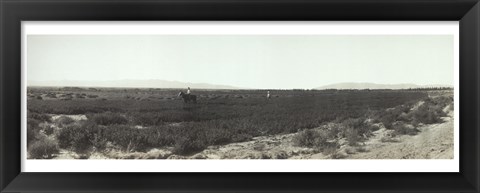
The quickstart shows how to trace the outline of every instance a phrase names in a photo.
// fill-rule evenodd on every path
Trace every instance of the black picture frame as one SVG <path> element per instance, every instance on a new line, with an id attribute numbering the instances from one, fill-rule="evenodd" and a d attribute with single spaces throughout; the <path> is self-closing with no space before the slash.
<path id="1" fill-rule="evenodd" d="M 0 99 L 0 192 L 179 192 L 476 192 L 480 192 L 479 173 L 479 119 L 480 29 L 480 6 L 477 0 L 301 0 L 135 0 L 0 0 L 0 56 L 1 60 Z M 397 21 L 401 20 L 410 21 L 418 20 L 435 21 L 460 21 L 460 172 L 456 173 L 29 173 L 21 172 L 20 154 L 21 68 L 21 21 L 45 21 L 69 21 L 102 20 L 106 21 L 181 20 L 238 20 L 277 20 L 300 21 L 304 20 Z"/>

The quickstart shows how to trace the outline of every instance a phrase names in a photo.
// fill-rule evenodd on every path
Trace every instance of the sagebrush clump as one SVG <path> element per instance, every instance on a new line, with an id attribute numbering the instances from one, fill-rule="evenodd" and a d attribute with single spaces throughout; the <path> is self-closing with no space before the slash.
<path id="1" fill-rule="evenodd" d="M 391 109 L 387 109 L 378 113 L 376 119 L 384 125 L 388 129 L 396 130 L 398 134 L 405 134 L 412 135 L 417 133 L 418 131 L 417 127 L 422 124 L 428 124 L 439 123 L 443 122 L 442 116 L 443 117 L 447 116 L 443 109 L 448 106 L 453 106 L 452 102 L 454 98 L 447 96 L 441 96 L 433 98 L 426 98 L 415 106 L 415 104 L 401 105 Z"/>
<path id="2" fill-rule="evenodd" d="M 62 116 L 55 120 L 55 121 L 58 125 L 63 127 L 64 126 L 71 124 L 75 122 L 75 120 L 70 117 L 64 116 Z"/>
<path id="3" fill-rule="evenodd" d="M 58 140 L 60 148 L 70 149 L 80 155 L 86 155 L 90 154 L 94 150 L 102 151 L 106 146 L 107 141 L 105 136 L 103 134 L 103 129 L 91 122 L 86 121 L 81 124 L 70 125 L 60 130 L 56 136 Z"/>
<path id="4" fill-rule="evenodd" d="M 94 122 L 99 125 L 120 125 L 128 123 L 128 121 L 126 117 L 121 115 L 118 113 L 109 112 L 105 112 L 103 113 L 99 113 L 91 115 L 89 115 L 86 117 Z"/>
<path id="5" fill-rule="evenodd" d="M 334 134 L 331 131 L 323 129 L 309 129 L 301 132 L 294 136 L 292 140 L 293 144 L 297 146 L 308 147 L 316 149 L 323 152 L 324 153 L 329 154 L 331 153 L 338 148 L 338 144 L 334 141 L 329 141 L 334 138 Z"/>
<path id="6" fill-rule="evenodd" d="M 56 141 L 50 138 L 46 137 L 40 137 L 42 138 L 36 140 L 30 145 L 28 147 L 29 158 L 38 159 L 50 159 L 54 157 L 55 155 L 59 153 L 59 148 Z"/>

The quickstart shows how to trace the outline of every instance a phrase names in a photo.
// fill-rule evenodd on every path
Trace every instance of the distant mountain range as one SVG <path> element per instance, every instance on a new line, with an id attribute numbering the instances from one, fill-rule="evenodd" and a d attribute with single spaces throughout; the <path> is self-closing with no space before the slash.
<path id="1" fill-rule="evenodd" d="M 399 89 L 420 88 L 441 87 L 452 87 L 454 86 L 448 85 L 439 85 L 441 84 L 433 85 L 426 85 L 406 84 L 386 84 L 366 83 L 358 83 L 348 82 L 346 83 L 342 83 L 332 84 L 315 88 L 313 88 L 318 90 L 327 89 Z"/>
<path id="2" fill-rule="evenodd" d="M 191 87 L 197 89 L 242 89 L 242 88 L 231 86 L 225 85 L 221 85 L 202 83 L 191 83 L 175 81 L 170 81 L 154 79 L 149 80 L 120 80 L 98 81 L 74 81 L 70 80 L 58 81 L 28 81 L 27 86 L 38 86 L 61 87 L 107 87 L 130 88 L 184 88 Z"/>
<path id="3" fill-rule="evenodd" d="M 185 88 L 190 87 L 196 89 L 247 89 L 249 88 L 244 88 L 226 85 L 202 83 L 192 83 L 176 81 L 172 81 L 153 79 L 148 80 L 119 80 L 97 81 L 75 81 L 71 80 L 55 81 L 28 81 L 27 85 L 30 86 L 62 87 L 106 87 L 129 88 Z M 427 85 L 405 84 L 387 84 L 365 83 L 360 83 L 347 82 L 343 83 L 332 84 L 314 88 L 313 89 L 321 90 L 326 89 L 402 89 L 417 88 L 440 87 L 453 87 L 450 85 Z"/>

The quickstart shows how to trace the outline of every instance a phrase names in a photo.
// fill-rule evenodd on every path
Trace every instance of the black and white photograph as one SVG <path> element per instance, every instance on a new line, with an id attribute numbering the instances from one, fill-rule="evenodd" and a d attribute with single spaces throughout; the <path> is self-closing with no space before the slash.
<path id="1" fill-rule="evenodd" d="M 389 1 L 375 0 L 314 0 L 302 1 L 288 0 L 236 1 L 222 0 L 176 1 L 154 0 L 53 0 L 0 0 L 0 172 L 0 192 L 305 192 L 479 192 L 480 84 L 480 26 L 480 0 L 444 0 L 440 1 L 408 0 Z"/>
<path id="2" fill-rule="evenodd" d="M 221 160 L 244 159 L 305 159 L 314 160 L 337 159 L 387 160 L 396 159 L 454 159 L 454 105 L 455 77 L 454 36 L 437 34 L 270 34 L 111 34 L 68 34 L 36 35 L 26 35 L 26 141 L 27 159 L 58 160 L 86 159 L 91 160 L 148 159 L 206 159 Z"/>

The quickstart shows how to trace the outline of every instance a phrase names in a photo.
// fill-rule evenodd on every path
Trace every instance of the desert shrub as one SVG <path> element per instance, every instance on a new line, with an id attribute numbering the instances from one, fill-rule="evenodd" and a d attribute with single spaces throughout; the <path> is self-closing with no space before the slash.
<path id="1" fill-rule="evenodd" d="M 28 126 L 27 129 L 27 147 L 29 146 L 35 141 L 39 138 L 39 132 L 34 129 L 30 129 Z"/>
<path id="2" fill-rule="evenodd" d="M 393 127 L 392 126 L 392 124 L 397 121 L 408 121 L 406 116 L 405 116 L 408 112 L 409 114 L 410 108 L 414 105 L 412 104 L 403 104 L 405 105 L 400 105 L 393 108 L 387 109 L 380 112 L 379 112 L 377 117 L 375 118 L 380 122 L 387 128 Z"/>
<path id="3" fill-rule="evenodd" d="M 79 125 L 70 125 L 60 130 L 57 134 L 57 139 L 59 143 L 59 147 L 61 148 L 65 148 L 66 149 L 71 147 L 72 145 L 72 141 L 75 136 L 80 134 L 75 134 L 78 133 L 83 133 L 83 130 L 81 126 Z"/>
<path id="4" fill-rule="evenodd" d="M 70 117 L 64 116 L 62 116 L 55 120 L 56 123 L 61 126 L 65 126 L 71 124 L 75 122 L 75 120 Z"/>
<path id="5" fill-rule="evenodd" d="M 347 119 L 342 122 L 340 127 L 343 128 L 344 137 L 346 138 L 349 144 L 350 145 L 354 146 L 355 144 L 356 146 L 358 142 L 361 142 L 367 139 L 372 136 L 373 131 L 379 130 L 379 126 L 368 123 L 363 119 L 359 118 L 354 119 L 350 118 L 348 119 Z"/>
<path id="6" fill-rule="evenodd" d="M 434 98 L 433 99 L 432 97 L 431 102 L 437 105 L 443 106 L 444 107 L 448 105 L 453 103 L 453 96 L 439 96 Z"/>
<path id="7" fill-rule="evenodd" d="M 42 128 L 40 126 L 41 121 L 28 117 L 27 120 L 27 146 L 30 146 L 33 142 L 37 140 L 41 137 L 40 133 L 39 133 Z"/>
<path id="8" fill-rule="evenodd" d="M 105 150 L 107 146 L 108 142 L 104 135 L 102 133 L 103 130 L 99 130 L 99 132 L 93 134 L 93 139 L 91 139 L 91 143 L 93 144 L 94 151 L 100 151 L 100 152 Z"/>
<path id="9" fill-rule="evenodd" d="M 47 135 L 52 135 L 54 133 L 55 129 L 52 125 L 48 124 L 44 124 L 42 127 L 43 132 Z"/>
<path id="10" fill-rule="evenodd" d="M 32 112 L 28 112 L 27 115 L 28 118 L 31 119 L 37 120 L 43 122 L 51 122 L 51 118 L 50 116 L 45 114 Z"/>
<path id="11" fill-rule="evenodd" d="M 174 146 L 173 152 L 176 154 L 182 155 L 186 155 L 194 153 L 202 150 L 206 148 L 208 146 L 207 145 L 204 140 L 203 140 L 199 138 L 191 138 L 183 137 L 176 141 L 175 145 Z"/>
<path id="12" fill-rule="evenodd" d="M 376 131 L 380 130 L 380 126 L 376 124 L 368 124 L 369 128 L 370 126 L 370 131 L 373 131 L 371 132 Z"/>
<path id="13" fill-rule="evenodd" d="M 348 129 L 349 128 L 356 131 L 357 135 L 364 137 L 369 137 L 371 136 L 373 131 L 375 131 L 379 129 L 379 127 L 371 124 L 370 123 L 366 123 L 364 119 L 358 118 L 354 119 L 350 118 L 351 119 L 346 119 L 346 120 L 342 122 L 343 127 L 347 128 Z"/>
<path id="14" fill-rule="evenodd" d="M 412 120 L 412 124 L 417 125 L 422 124 L 420 123 L 426 124 L 430 124 L 435 123 L 442 122 L 441 118 L 435 113 L 428 110 L 428 108 L 420 108 L 411 114 Z"/>
<path id="15" fill-rule="evenodd" d="M 446 114 L 443 110 L 446 106 L 451 104 L 454 99 L 450 97 L 440 96 L 441 97 L 430 98 L 426 98 L 420 106 L 412 109 L 413 105 L 401 105 L 391 109 L 389 109 L 379 113 L 379 119 L 387 129 L 395 130 L 395 135 L 414 135 L 420 131 L 414 127 L 418 126 L 420 124 L 429 124 L 438 123 L 443 121 L 441 117 L 446 116 Z"/>
<path id="16" fill-rule="evenodd" d="M 347 155 L 339 152 L 338 151 L 334 151 L 336 152 L 330 153 L 331 154 L 331 158 L 334 159 L 343 159 L 347 158 Z"/>
<path id="17" fill-rule="evenodd" d="M 150 147 L 154 147 L 171 146 L 175 143 L 176 140 L 179 136 L 175 134 L 175 128 L 168 127 L 164 128 L 160 128 L 162 129 L 156 128 L 149 129 L 144 133 L 147 145 Z"/>
<path id="18" fill-rule="evenodd" d="M 47 97 L 52 98 L 57 98 L 56 94 L 54 93 L 49 93 L 45 96 Z"/>
<path id="19" fill-rule="evenodd" d="M 362 136 L 360 136 L 358 131 L 353 128 L 347 128 L 345 131 L 345 137 L 347 140 L 349 145 L 353 146 L 358 145 L 356 144 L 362 140 Z"/>
<path id="20" fill-rule="evenodd" d="M 200 124 L 190 124 L 186 125 L 186 131 L 195 131 L 188 134 L 187 136 L 198 135 L 202 136 L 206 144 L 211 145 L 216 145 L 227 144 L 227 143 L 243 141 L 249 139 L 251 136 L 247 130 L 238 122 L 238 118 L 237 120 L 227 121 L 220 121 L 216 120 L 212 121 L 206 121 Z"/>
<path id="21" fill-rule="evenodd" d="M 324 147 L 328 146 L 329 143 L 327 142 L 332 136 L 332 134 L 327 130 L 318 130 L 308 129 L 310 130 L 305 130 L 299 133 L 293 137 L 293 144 L 297 146 L 309 147 L 318 148 L 320 149 Z"/>
<path id="22" fill-rule="evenodd" d="M 355 154 L 356 152 L 355 148 L 349 147 L 345 149 L 345 153 L 350 154 Z"/>
<path id="23" fill-rule="evenodd" d="M 83 155 L 89 154 L 92 150 L 93 152 L 93 145 L 90 136 L 87 134 L 82 134 L 76 133 L 75 137 L 72 139 L 71 144 L 71 149 L 78 154 Z"/>
<path id="24" fill-rule="evenodd" d="M 83 122 L 82 124 L 76 125 L 69 125 L 58 132 L 57 137 L 59 142 L 59 146 L 62 148 L 70 149 L 79 154 L 87 154 L 94 150 L 103 150 L 106 146 L 107 141 L 105 137 L 103 129 L 99 128 L 95 123 L 87 122 Z"/>
<path id="25" fill-rule="evenodd" d="M 430 98 L 426 99 L 422 105 L 418 107 L 415 111 L 411 112 L 410 116 L 414 125 L 417 125 L 421 123 L 426 124 L 430 124 L 443 122 L 442 118 L 441 117 L 447 116 L 446 112 L 444 112 L 444 109 L 448 106 L 453 107 L 453 97 L 449 96 L 438 96 L 440 97 Z"/>
<path id="26" fill-rule="evenodd" d="M 161 125 L 143 129 L 137 129 L 122 125 L 112 125 L 105 128 L 103 135 L 107 140 L 125 151 L 146 151 L 153 147 L 174 146 L 176 152 L 183 154 L 200 150 L 194 147 L 206 147 L 206 145 L 211 145 L 215 143 L 220 143 L 223 139 L 221 138 L 222 134 L 214 134 L 210 135 L 209 133 L 215 133 L 205 127 L 200 126 L 196 127 L 192 125 L 180 126 Z"/>
<path id="27" fill-rule="evenodd" d="M 144 151 L 151 147 L 159 147 L 165 145 L 166 143 L 164 139 L 165 136 L 161 134 L 155 129 L 140 129 L 142 130 L 132 128 L 128 126 L 122 125 L 112 125 L 105 128 L 103 135 L 106 139 L 122 149 L 124 151 L 130 152 L 133 151 Z"/>
<path id="28" fill-rule="evenodd" d="M 337 142 L 326 142 L 328 143 L 324 143 L 322 147 L 317 147 L 317 149 L 321 151 L 323 155 L 330 155 L 334 156 L 338 153 L 339 145 Z"/>
<path id="29" fill-rule="evenodd" d="M 447 115 L 446 114 L 443 110 L 446 106 L 447 105 L 446 100 L 441 97 L 436 97 L 439 99 L 429 99 L 427 100 L 420 106 L 417 109 L 410 113 L 410 116 L 414 125 L 417 125 L 421 123 L 425 124 L 429 124 L 438 123 L 444 121 L 440 118 Z"/>
<path id="30" fill-rule="evenodd" d="M 106 112 L 105 113 L 101 113 L 90 115 L 88 115 L 88 119 L 90 119 L 94 122 L 99 125 L 119 125 L 128 123 L 128 119 L 118 113 Z"/>
<path id="31" fill-rule="evenodd" d="M 39 120 L 28 117 L 27 120 L 27 129 L 35 130 L 39 130 L 40 129 L 39 124 L 40 126 L 41 121 L 39 121 Z"/>
<path id="32" fill-rule="evenodd" d="M 415 135 L 420 131 L 412 125 L 407 124 L 403 122 L 394 122 L 396 123 L 392 124 L 392 128 L 390 129 L 394 130 L 394 135 Z"/>
<path id="33" fill-rule="evenodd" d="M 28 148 L 28 152 L 30 156 L 30 158 L 37 159 L 50 159 L 54 157 L 55 155 L 59 153 L 59 151 L 58 144 L 52 139 L 45 137 L 43 137 L 33 142 Z"/>
<path id="34" fill-rule="evenodd" d="M 226 144 L 234 141 L 232 140 L 233 134 L 228 131 L 230 130 L 224 129 L 219 129 L 217 128 L 215 129 L 205 133 L 206 142 L 209 144 L 216 145 Z"/>

